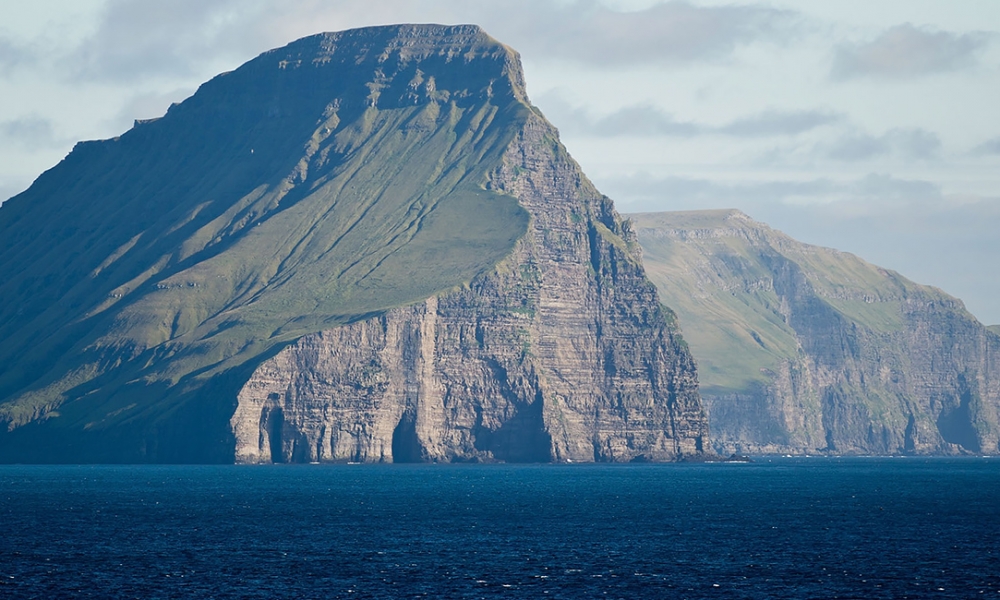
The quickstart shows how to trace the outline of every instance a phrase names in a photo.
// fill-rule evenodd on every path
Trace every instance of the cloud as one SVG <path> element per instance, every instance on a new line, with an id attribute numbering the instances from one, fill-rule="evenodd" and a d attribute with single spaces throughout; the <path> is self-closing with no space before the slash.
<path id="1" fill-rule="evenodd" d="M 884 137 L 877 137 L 867 134 L 855 134 L 842 137 L 827 147 L 825 154 L 830 158 L 846 161 L 857 161 L 866 160 L 877 156 L 886 154 L 891 151 L 891 146 Z"/>
<path id="2" fill-rule="evenodd" d="M 690 136 L 700 133 L 704 128 L 694 123 L 676 120 L 673 116 L 649 105 L 640 105 L 621 109 L 605 117 L 587 123 L 586 116 L 583 121 L 584 127 L 592 134 L 605 137 L 629 135 L 648 136 L 666 135 L 671 136 Z"/>
<path id="3" fill-rule="evenodd" d="M 536 55 L 583 62 L 599 66 L 631 65 L 638 63 L 654 63 L 667 64 L 720 59 L 729 55 L 739 46 L 758 41 L 781 41 L 790 37 L 799 25 L 798 13 L 759 6 L 696 6 L 687 2 L 677 1 L 656 4 L 644 10 L 629 12 L 614 11 L 593 1 L 579 1 L 566 3 L 522 3 L 524 7 L 531 6 L 530 10 L 512 10 L 508 19 L 518 19 L 517 47 Z"/>
<path id="4" fill-rule="evenodd" d="M 939 203 L 943 197 L 940 186 L 929 181 L 900 179 L 889 175 L 873 173 L 853 180 L 836 180 L 828 178 L 817 178 L 799 181 L 787 180 L 724 183 L 712 180 L 680 177 L 654 177 L 645 172 L 634 175 L 607 179 L 599 183 L 601 190 L 627 205 L 639 206 L 649 210 L 705 209 L 731 206 L 802 205 L 806 206 L 837 205 L 841 208 L 850 207 L 849 212 L 895 209 L 917 203 Z"/>
<path id="5" fill-rule="evenodd" d="M 974 64 L 978 54 L 992 38 L 990 34 L 976 32 L 959 35 L 947 32 L 915 27 L 908 22 L 888 29 L 871 42 L 858 45 L 843 45 L 836 51 L 831 73 L 833 80 L 844 80 L 867 76 L 894 79 L 909 78 L 932 73 L 951 71 Z"/>
<path id="6" fill-rule="evenodd" d="M 976 147 L 973 152 L 974 154 L 983 155 L 1000 155 L 1000 137 L 996 137 L 991 139 Z"/>
<path id="7" fill-rule="evenodd" d="M 0 122 L 0 138 L 13 142 L 30 149 L 49 148 L 59 146 L 62 141 L 57 138 L 52 122 L 47 119 L 34 115 Z"/>
<path id="8" fill-rule="evenodd" d="M 826 125 L 832 124 L 843 120 L 844 115 L 829 111 L 811 110 L 789 111 L 780 111 L 771 109 L 752 116 L 738 119 L 717 129 L 719 133 L 740 137 L 762 137 L 778 135 L 796 135 Z"/>
<path id="9" fill-rule="evenodd" d="M 641 137 L 660 136 L 688 137 L 704 133 L 706 127 L 692 122 L 676 120 L 672 115 L 652 105 L 638 105 L 626 107 L 605 116 L 596 118 L 584 109 L 572 106 L 557 94 L 548 94 L 539 99 L 546 108 L 546 113 L 561 130 L 577 132 L 600 137 L 637 136 Z"/>
<path id="10" fill-rule="evenodd" d="M 937 134 L 921 128 L 912 128 L 904 129 L 896 128 L 876 137 L 865 133 L 847 135 L 828 145 L 823 153 L 829 158 L 849 162 L 867 160 L 878 156 L 895 155 L 908 160 L 932 160 L 939 157 L 942 146 L 940 138 Z"/>
<path id="11" fill-rule="evenodd" d="M 133 96 L 127 100 L 117 114 L 109 120 L 109 125 L 116 130 L 125 130 L 133 126 L 134 121 L 138 119 L 147 119 L 160 117 L 164 115 L 171 104 L 181 102 L 193 94 L 195 90 L 190 88 L 180 88 L 164 93 L 157 92 L 141 93 Z"/>
<path id="12" fill-rule="evenodd" d="M 250 0 L 241 3 L 236 0 L 175 0 L 171 2 L 148 2 L 141 0 L 110 0 L 105 7 L 97 30 L 66 59 L 69 69 L 77 80 L 132 81 L 162 75 L 181 77 L 200 76 L 200 67 L 221 57 L 234 56 L 241 60 L 257 51 L 258 42 L 253 24 L 258 17 L 261 2 Z"/>
<path id="13" fill-rule="evenodd" d="M 938 184 L 923 180 L 900 179 L 884 174 L 877 174 L 873 173 L 854 181 L 848 183 L 842 188 L 851 199 L 877 203 L 883 211 L 891 204 L 907 204 L 935 202 L 943 199 L 942 189 Z"/>
<path id="14" fill-rule="evenodd" d="M 23 47 L 6 39 L 0 38 L 0 75 L 7 75 L 15 68 L 29 61 L 30 57 Z"/>
<path id="15" fill-rule="evenodd" d="M 178 0 L 170 2 L 149 2 L 145 0 L 108 0 L 97 30 L 69 58 L 70 71 L 80 79 L 128 81 L 162 75 L 179 77 L 200 75 L 207 60 L 225 58 L 237 64 L 269 48 L 321 31 L 400 22 L 478 23 L 492 34 L 535 59 L 561 59 L 603 67 L 642 64 L 672 64 L 723 59 L 740 46 L 759 41 L 781 42 L 795 33 L 800 18 L 795 12 L 755 6 L 698 6 L 679 0 L 656 4 L 643 10 L 626 12 L 613 10 L 594 0 L 548 2 L 513 0 L 503 3 L 471 3 L 464 0 L 429 0 L 419 3 L 403 0 L 339 0 L 335 4 L 310 0 Z"/>
<path id="16" fill-rule="evenodd" d="M 645 173 L 596 182 L 601 190 L 613 197 L 622 212 L 735 208 L 801 241 L 851 252 L 876 265 L 895 270 L 917 282 L 934 285 L 962 299 L 970 311 L 986 323 L 1000 323 L 1000 309 L 995 300 L 1000 293 L 1000 278 L 983 277 L 983 265 L 1000 263 L 1000 250 L 995 233 L 1000 226 L 1000 197 L 946 195 L 935 182 L 873 174 L 850 180 L 820 178 L 803 181 L 721 182 L 704 179 L 673 177 L 656 178 Z"/>
<path id="17" fill-rule="evenodd" d="M 711 134 L 745 138 L 754 138 L 778 136 L 794 136 L 827 125 L 843 121 L 844 115 L 828 111 L 816 110 L 784 111 L 770 109 L 760 113 L 740 118 L 720 126 L 676 119 L 672 114 L 650 104 L 627 106 L 605 116 L 595 117 L 583 108 L 572 106 L 557 93 L 550 93 L 541 97 L 538 102 L 545 107 L 545 112 L 561 130 L 600 137 L 632 136 L 637 137 L 691 137 Z"/>

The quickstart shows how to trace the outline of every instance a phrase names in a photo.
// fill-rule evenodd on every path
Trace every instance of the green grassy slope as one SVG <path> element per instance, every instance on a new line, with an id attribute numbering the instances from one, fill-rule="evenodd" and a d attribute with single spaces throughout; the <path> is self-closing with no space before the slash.
<path id="1" fill-rule="evenodd" d="M 796 351 L 794 333 L 780 316 L 778 299 L 773 290 L 759 285 L 768 275 L 768 268 L 748 252 L 746 242 L 739 238 L 708 238 L 692 244 L 673 235 L 658 235 L 657 230 L 699 231 L 717 227 L 727 215 L 727 211 L 703 211 L 688 213 L 651 213 L 630 215 L 642 247 L 644 264 L 648 275 L 660 290 L 661 300 L 676 312 L 683 332 L 698 362 L 702 391 L 742 389 L 754 381 L 765 381 L 765 376 L 761 370 L 770 367 L 782 358 L 794 356 Z M 711 248 L 711 254 L 705 254 L 705 247 Z M 724 258 L 715 261 L 715 254 Z"/>
<path id="2" fill-rule="evenodd" d="M 486 190 L 485 181 L 527 113 L 516 55 L 477 29 L 401 26 L 313 36 L 266 54 L 205 84 L 193 97 L 114 140 L 83 143 L 25 192 L 0 206 L 0 421 L 11 431 L 0 435 L 0 459 L 65 460 L 77 447 L 81 460 L 226 460 L 225 424 L 235 398 L 227 395 L 257 363 L 299 336 L 418 300 L 468 281 L 503 259 L 526 229 L 528 215 L 512 199 Z"/>
<path id="3" fill-rule="evenodd" d="M 1000 335 L 1000 325 L 992 325 L 987 327 L 988 330 L 998 335 Z"/>
<path id="4" fill-rule="evenodd" d="M 795 323 L 788 323 L 775 282 L 791 278 L 788 273 L 802 274 L 822 312 L 877 332 L 890 332 L 902 327 L 901 301 L 919 288 L 920 293 L 953 301 L 941 291 L 915 284 L 893 272 L 872 265 L 850 254 L 800 243 L 734 210 L 630 214 L 643 249 L 645 269 L 660 291 L 662 301 L 674 309 L 698 363 L 703 392 L 713 394 L 746 391 L 756 383 L 766 383 L 781 360 L 795 358 L 800 352 Z"/>

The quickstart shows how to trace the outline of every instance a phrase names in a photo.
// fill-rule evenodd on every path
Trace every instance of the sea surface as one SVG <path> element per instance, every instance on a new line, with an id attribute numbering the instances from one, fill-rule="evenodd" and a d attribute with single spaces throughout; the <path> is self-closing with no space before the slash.
<path id="1" fill-rule="evenodd" d="M 846 458 L 761 458 L 750 464 L 585 465 L 0 466 L 0 598 L 284 598 L 1000 598 L 1000 459 Z"/>

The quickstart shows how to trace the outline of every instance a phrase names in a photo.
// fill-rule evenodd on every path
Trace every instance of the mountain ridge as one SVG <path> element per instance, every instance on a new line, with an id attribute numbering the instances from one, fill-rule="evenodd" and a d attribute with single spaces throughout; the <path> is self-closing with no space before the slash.
<path id="1" fill-rule="evenodd" d="M 371 319 L 469 286 L 494 272 L 531 230 L 534 219 L 517 195 L 496 186 L 496 173 L 519 135 L 534 127 L 531 143 L 549 148 L 543 155 L 527 150 L 511 169 L 567 177 L 567 185 L 532 179 L 535 188 L 558 189 L 581 227 L 562 242 L 578 249 L 593 245 L 595 277 L 602 272 L 598 247 L 607 239 L 621 246 L 626 263 L 631 251 L 610 201 L 600 197 L 565 152 L 555 131 L 528 102 L 518 55 L 475 26 L 401 25 L 319 34 L 264 53 L 235 70 L 213 78 L 159 119 L 143 121 L 118 138 L 78 144 L 66 159 L 0 208 L 0 266 L 0 362 L 0 456 L 2 460 L 232 462 L 235 442 L 232 418 L 239 390 L 259 366 L 305 336 Z M 682 394 L 699 410 L 696 387 Z M 550 161 L 563 161 L 572 168 L 545 170 Z M 654 327 L 666 328 L 663 316 L 652 312 Z"/>
<path id="2" fill-rule="evenodd" d="M 160 296 L 173 295 L 173 300 L 158 298 L 139 298 L 139 308 L 119 318 L 130 335 L 124 339 L 90 339 L 89 346 L 96 346 L 99 354 L 126 354 L 130 358 L 176 340 L 195 324 L 201 324 L 205 312 L 219 315 L 213 328 L 222 334 L 240 325 L 237 319 L 228 318 L 222 311 L 237 298 L 250 296 L 266 286 L 247 278 L 245 272 L 275 271 L 277 266 L 258 265 L 252 268 L 224 265 L 214 273 L 201 274 L 182 267 L 192 263 L 205 270 L 196 256 L 198 252 L 227 256 L 225 245 L 245 243 L 248 236 L 262 237 L 254 228 L 273 216 L 289 215 L 301 201 L 303 183 L 309 179 L 308 170 L 331 153 L 362 154 L 359 158 L 371 161 L 370 152 L 378 152 L 384 143 L 364 145 L 365 135 L 374 128 L 371 120 L 389 112 L 377 110 L 372 104 L 387 104 L 391 99 L 397 106 L 412 102 L 416 94 L 426 100 L 405 111 L 416 114 L 397 115 L 408 127 L 405 134 L 418 136 L 431 130 L 429 124 L 420 121 L 434 118 L 434 103 L 427 99 L 449 93 L 432 78 L 413 87 L 411 79 L 393 87 L 387 83 L 385 62 L 371 56 L 373 77 L 382 87 L 368 85 L 368 78 L 342 82 L 328 81 L 329 91 L 313 85 L 312 73 L 302 73 L 302 56 L 312 53 L 315 60 L 306 63 L 306 69 L 330 67 L 330 57 L 344 36 L 341 32 L 314 36 L 265 53 L 235 71 L 223 74 L 204 84 L 194 96 L 174 106 L 161 119 L 140 124 L 122 136 L 101 142 L 83 142 L 57 167 L 42 175 L 33 187 L 4 205 L 4 215 L 14 222 L 22 204 L 33 203 L 32 209 L 38 210 L 38 203 L 55 199 L 49 180 L 57 170 L 66 171 L 102 155 L 113 154 L 119 145 L 142 146 L 156 140 L 156 134 L 176 121 L 194 117 L 196 125 L 180 132 L 173 132 L 158 156 L 151 160 L 167 180 L 155 186 L 168 191 L 149 196 L 146 206 L 157 206 L 166 200 L 166 196 L 188 198 L 193 196 L 188 189 L 171 189 L 172 172 L 184 172 L 190 181 L 207 180 L 206 190 L 193 190 L 203 198 L 192 198 L 179 216 L 168 213 L 164 224 L 156 225 L 156 214 L 149 215 L 144 207 L 122 216 L 122 220 L 138 220 L 139 239 L 128 234 L 111 243 L 113 228 L 97 226 L 93 239 L 104 243 L 105 249 L 90 264 L 79 270 L 91 272 L 91 279 L 108 278 L 114 268 L 119 268 L 142 248 L 143 237 L 151 237 L 150 227 L 158 227 L 165 235 L 158 248 L 152 245 L 153 258 L 141 256 L 133 260 L 141 265 L 106 288 L 107 298 L 98 302 L 88 298 L 92 306 L 82 321 L 99 319 L 108 306 L 126 300 L 141 286 L 155 287 Z M 454 54 L 462 47 L 468 59 L 469 47 L 489 53 L 488 59 L 499 63 L 498 74 L 509 76 L 506 85 L 497 84 L 495 77 L 470 83 L 482 85 L 475 91 L 485 96 L 505 92 L 511 97 L 523 97 L 523 82 L 519 79 L 519 69 L 512 71 L 508 68 L 516 58 L 510 50 L 495 43 L 479 27 L 469 26 L 454 28 L 401 26 L 387 29 L 369 28 L 348 37 L 348 54 L 340 60 L 354 63 L 361 51 L 381 36 L 388 47 L 399 48 L 398 58 L 431 55 L 429 48 L 435 47 L 447 54 Z M 98 374 L 100 363 L 119 358 L 94 358 L 95 367 L 75 379 L 64 378 L 23 396 L 21 400 L 39 399 L 18 413 L 3 406 L 6 420 L 15 426 L 57 410 L 53 398 Z M 426 277 L 432 284 L 427 292 L 410 294 L 409 301 L 416 300 L 437 289 L 445 289 L 467 280 L 499 258 L 520 234 L 516 229 L 524 227 L 524 217 L 518 222 L 516 205 L 490 202 L 480 207 L 489 215 L 491 210 L 514 211 L 513 218 L 495 218 L 500 223 L 514 222 L 512 230 L 503 234 L 507 239 L 492 259 L 488 258 L 464 276 L 441 279 L 436 273 L 447 273 L 446 265 L 441 265 Z M 279 343 L 287 342 L 305 332 L 316 331 L 325 325 L 353 319 L 379 308 L 360 301 L 355 309 L 334 307 L 315 323 L 302 325 L 292 323 L 290 332 L 280 332 L 281 323 L 268 326 L 267 336 L 260 336 L 255 330 L 243 336 L 244 341 L 255 337 L 271 338 L 277 331 Z M 22 327 L 24 341 L 18 345 L 16 334 L 4 331 L 6 358 L 19 354 L 25 347 L 34 348 L 38 363 L 45 363 L 53 353 L 65 355 L 76 340 L 71 337 L 54 348 L 37 345 L 37 330 Z M 200 161 L 217 166 L 220 153 L 227 175 L 221 182 L 213 182 L 214 174 L 192 172 Z M 186 376 L 185 372 L 199 371 L 204 367 L 196 352 L 194 365 L 178 373 L 157 375 L 151 383 L 165 380 L 168 388 Z M 219 279 L 233 289 L 223 291 L 215 300 L 209 292 L 208 306 L 191 298 L 192 294 L 219 283 Z M 229 98 L 224 91 L 240 79 L 248 90 L 237 99 Z M 20 235 L 7 236 L 6 251 L 22 246 L 32 247 Z M 112 186 L 118 172 L 136 169 L 126 162 L 126 166 L 112 165 L 107 168 Z M 222 146 L 202 148 L 207 156 L 200 155 L 198 149 L 205 138 L 220 141 Z M 26 378 L 3 387 L 4 375 L 10 380 L 9 370 L 0 377 L 0 391 L 8 392 Z M 72 289 L 52 290 L 47 285 L 42 289 L 55 296 L 72 295 Z M 328 139 L 326 149 L 316 143 L 336 130 L 341 139 Z M 488 231 L 471 231 L 472 241 L 490 238 Z M 488 134 L 490 121 L 497 115 L 477 115 Z M 457 36 L 448 44 L 440 45 L 443 32 L 452 32 Z M 37 229 L 18 229 L 8 226 L 6 230 L 37 236 Z M 385 174 L 370 174 L 367 180 L 379 186 Z M 456 95 L 459 103 L 473 95 L 463 88 Z M 272 174 L 266 182 L 254 173 L 257 168 Z M 418 32 L 427 33 L 429 28 L 436 41 L 431 45 Z M 134 402 L 120 402 L 108 412 L 119 411 Z M 72 231 L 60 231 L 55 237 L 62 239 L 72 238 Z M 409 298 L 393 298 L 388 306 L 404 304 Z M 222 355 L 233 354 L 223 347 L 234 342 L 222 339 Z M 136 339 L 134 323 L 146 324 Z M 282 91 L 286 88 L 299 89 L 292 98 Z M 118 178 L 127 187 L 129 173 L 122 173 Z M 295 296 L 278 299 L 279 303 L 296 302 Z M 425 219 L 416 224 L 422 228 L 426 219 L 419 209 L 415 217 Z M 171 263 L 178 265 L 170 272 L 159 274 Z M 469 152 L 469 163 L 475 163 L 477 152 Z M 61 180 L 74 177 L 72 173 L 56 175 Z M 224 198 L 213 199 L 219 190 L 225 190 Z M 351 128 L 339 127 L 340 121 L 351 122 Z M 241 99 L 253 99 L 249 105 L 240 104 Z M 43 308 L 48 303 L 43 300 L 34 304 Z M 407 234 L 405 225 L 402 232 L 389 232 L 394 235 Z M 20 282 L 8 281 L 8 290 Z M 350 174 L 353 183 L 363 179 Z M 420 268 L 417 260 L 408 268 Z M 399 94 L 395 98 L 388 93 L 393 90 Z M 385 236 L 371 236 L 380 242 Z M 122 149 L 120 155 L 135 151 Z M 149 356 L 147 362 L 156 360 L 156 356 Z M 181 306 L 171 310 L 170 303 Z M 444 223 L 446 230 L 456 229 Z M 414 39 L 425 41 L 414 45 Z M 485 181 L 481 173 L 476 179 Z M 205 214 L 217 206 L 213 214 Z"/>
<path id="3" fill-rule="evenodd" d="M 874 266 L 849 253 L 803 244 L 734 210 L 630 214 L 643 248 L 646 267 L 665 301 L 674 309 L 699 364 L 701 389 L 710 417 L 715 447 L 719 452 L 788 453 L 907 454 L 999 453 L 997 407 L 1000 403 L 1000 340 L 966 311 L 962 302 L 933 287 L 917 285 L 894 271 Z"/>

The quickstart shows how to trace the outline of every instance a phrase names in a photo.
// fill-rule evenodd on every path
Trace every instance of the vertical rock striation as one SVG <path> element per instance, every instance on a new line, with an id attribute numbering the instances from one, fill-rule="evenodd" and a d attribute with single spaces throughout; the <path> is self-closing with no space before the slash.
<path id="1" fill-rule="evenodd" d="M 850 254 L 800 243 L 734 210 L 632 215 L 645 255 L 647 267 L 665 300 L 676 309 L 699 363 L 703 394 L 718 452 L 876 454 L 999 454 L 1000 445 L 1000 337 L 969 315 L 960 301 L 936 289 L 916 284 L 895 273 L 869 264 Z"/>
<path id="2" fill-rule="evenodd" d="M 240 392 L 232 422 L 238 462 L 334 461 L 611 461 L 676 460 L 701 454 L 707 435 L 693 360 L 643 270 L 635 235 L 616 213 L 610 200 L 597 192 L 562 147 L 553 128 L 534 112 L 524 123 L 485 185 L 515 198 L 530 216 L 528 231 L 493 271 L 457 289 L 376 317 L 304 337 L 260 365 Z"/>
<path id="3" fill-rule="evenodd" d="M 202 462 L 318 460 L 669 460 L 699 452 L 705 429 L 692 361 L 644 274 L 634 236 L 561 147 L 555 131 L 528 102 L 518 54 L 473 25 L 396 25 L 314 35 L 269 52 L 207 82 L 192 97 L 113 139 L 84 143 L 0 210 L 0 462 Z"/>

